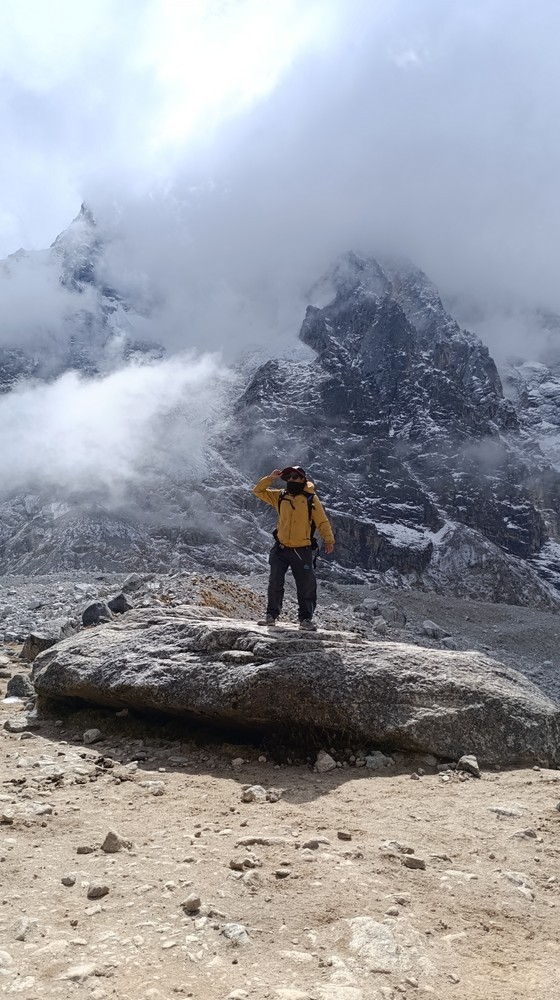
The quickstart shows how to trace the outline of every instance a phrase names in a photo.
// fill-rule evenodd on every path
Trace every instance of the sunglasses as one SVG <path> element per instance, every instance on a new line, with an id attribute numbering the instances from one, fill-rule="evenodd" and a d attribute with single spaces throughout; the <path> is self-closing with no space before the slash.
<path id="1" fill-rule="evenodd" d="M 286 481 L 303 481 L 303 477 L 299 475 L 295 474 L 290 474 L 286 476 Z"/>

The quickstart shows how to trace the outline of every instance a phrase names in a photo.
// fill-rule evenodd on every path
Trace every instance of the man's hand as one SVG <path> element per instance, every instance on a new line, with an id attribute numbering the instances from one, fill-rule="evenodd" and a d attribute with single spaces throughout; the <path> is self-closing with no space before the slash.
<path id="1" fill-rule="evenodd" d="M 282 470 L 278 469 L 274 469 L 270 474 L 270 478 L 276 478 L 280 476 Z"/>
<path id="2" fill-rule="evenodd" d="M 334 547 L 334 542 L 327 542 L 329 543 L 324 543 L 324 549 L 325 553 L 330 555 L 333 551 Z"/>

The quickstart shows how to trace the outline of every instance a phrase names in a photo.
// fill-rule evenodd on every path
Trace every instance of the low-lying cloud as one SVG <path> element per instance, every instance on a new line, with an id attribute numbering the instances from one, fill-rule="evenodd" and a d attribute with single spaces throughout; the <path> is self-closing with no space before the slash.
<path id="1" fill-rule="evenodd" d="M 169 477 L 198 482 L 207 474 L 207 445 L 210 434 L 220 416 L 223 392 L 227 391 L 228 379 L 217 358 L 208 355 L 200 358 L 180 356 L 150 365 L 130 365 L 103 378 L 85 379 L 71 371 L 49 384 L 25 384 L 0 398 L 0 444 L 4 473 L 4 493 L 50 491 L 58 496 L 85 494 L 111 505 L 124 504 L 131 488 L 146 493 L 153 482 Z"/>

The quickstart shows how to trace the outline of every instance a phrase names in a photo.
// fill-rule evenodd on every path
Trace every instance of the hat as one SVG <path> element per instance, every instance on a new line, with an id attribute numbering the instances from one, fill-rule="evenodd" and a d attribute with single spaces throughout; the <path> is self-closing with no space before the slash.
<path id="1" fill-rule="evenodd" d="M 298 466 L 293 467 L 287 467 L 283 469 L 280 474 L 280 478 L 285 481 L 290 474 L 296 474 L 307 480 L 307 476 L 305 470 Z"/>

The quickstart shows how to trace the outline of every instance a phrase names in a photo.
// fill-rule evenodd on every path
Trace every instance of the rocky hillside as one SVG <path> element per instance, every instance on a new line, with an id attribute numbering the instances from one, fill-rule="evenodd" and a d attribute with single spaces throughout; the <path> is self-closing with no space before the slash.
<path id="1" fill-rule="evenodd" d="M 527 392 L 509 385 L 506 399 L 497 367 L 480 339 L 459 326 L 444 307 L 437 290 L 420 270 L 401 262 L 372 260 L 349 253 L 310 291 L 310 303 L 299 334 L 303 352 L 243 365 L 233 374 L 219 413 L 209 412 L 205 430 L 205 475 L 189 467 L 189 455 L 170 473 L 151 467 L 118 503 L 102 494 L 48 490 L 38 481 L 29 494 L 4 492 L 0 502 L 0 572 L 46 573 L 55 570 L 162 570 L 173 568 L 253 571 L 261 562 L 272 526 L 270 511 L 261 510 L 249 491 L 254 480 L 272 467 L 296 460 L 308 468 L 332 516 L 337 536 L 336 563 L 323 564 L 323 570 L 343 581 L 381 579 L 398 585 L 428 587 L 466 597 L 552 608 L 558 605 L 556 586 L 560 578 L 560 479 L 553 452 L 543 453 L 536 434 L 551 415 L 547 378 L 528 419 Z M 156 363 L 162 349 L 138 339 L 143 305 L 127 301 L 111 288 L 100 262 L 105 239 L 86 208 L 41 259 L 71 298 L 75 310 L 55 333 L 53 351 L 48 351 L 45 331 L 36 331 L 24 349 L 6 343 L 0 361 L 1 382 L 6 393 L 29 378 L 51 379 L 69 368 L 95 378 L 135 357 L 145 363 Z M 27 260 L 16 254 L 4 264 L 5 281 Z M 31 347 L 42 336 L 40 352 Z"/>
<path id="2" fill-rule="evenodd" d="M 383 268 L 375 261 L 348 254 L 317 289 L 330 298 L 326 307 L 309 306 L 299 337 L 316 352 L 316 359 L 302 363 L 273 360 L 258 369 L 236 408 L 248 468 L 258 451 L 268 450 L 269 464 L 277 454 L 297 454 L 302 463 L 319 470 L 319 485 L 335 520 L 339 542 L 338 559 L 344 564 L 413 581 L 421 578 L 459 593 L 515 603 L 550 600 L 535 575 L 534 560 L 555 530 L 559 499 L 557 470 L 545 460 L 521 424 L 514 404 L 505 399 L 496 366 L 480 341 L 457 325 L 445 311 L 435 288 L 418 269 L 390 264 Z"/>

